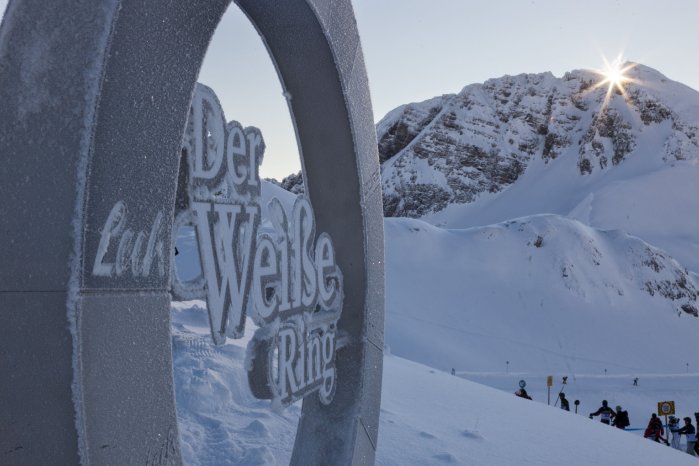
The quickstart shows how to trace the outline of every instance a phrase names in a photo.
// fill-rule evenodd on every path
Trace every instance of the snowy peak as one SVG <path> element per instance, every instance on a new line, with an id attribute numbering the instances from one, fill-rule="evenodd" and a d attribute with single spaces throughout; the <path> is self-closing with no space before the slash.
<path id="1" fill-rule="evenodd" d="M 385 215 L 417 217 L 444 209 L 447 205 L 472 203 L 485 193 L 497 193 L 516 182 L 529 167 L 538 163 L 549 164 L 560 159 L 582 177 L 602 172 L 632 157 L 648 156 L 662 163 L 698 158 L 697 124 L 699 120 L 699 93 L 666 78 L 656 71 L 636 64 L 627 74 L 631 81 L 624 84 L 624 93 L 614 89 L 607 98 L 607 85 L 599 85 L 603 78 L 590 70 L 575 70 L 558 79 L 549 73 L 506 76 L 465 87 L 461 92 L 399 107 L 384 117 L 377 126 L 380 157 L 383 163 Z"/>

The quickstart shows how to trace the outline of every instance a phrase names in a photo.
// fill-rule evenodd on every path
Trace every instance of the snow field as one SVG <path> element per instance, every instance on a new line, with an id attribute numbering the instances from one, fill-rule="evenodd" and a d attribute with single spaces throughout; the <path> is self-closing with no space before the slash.
<path id="1" fill-rule="evenodd" d="M 559 465 L 584 466 L 607 463 L 657 466 L 661 464 L 696 464 L 696 459 L 628 432 L 622 432 L 589 419 L 532 401 L 388 354 L 384 359 L 384 371 L 380 435 L 377 457 L 377 465 L 422 465 L 469 464 L 501 466 L 518 465 Z M 208 324 L 203 301 L 173 303 L 173 350 L 179 430 L 183 455 L 187 465 L 263 465 L 288 464 L 300 409 L 298 403 L 280 413 L 271 411 L 269 402 L 254 399 L 247 388 L 243 363 L 246 340 L 253 333 L 249 329 L 247 337 L 215 348 L 207 334 Z M 609 393 L 616 388 L 598 383 L 601 377 L 579 377 L 576 382 L 590 399 L 613 398 Z M 518 374 L 504 376 L 468 374 L 479 381 L 507 387 L 517 380 Z M 536 377 L 529 377 L 531 392 L 537 400 L 543 400 L 536 386 Z M 654 377 L 642 375 L 639 388 L 643 388 Z M 695 383 L 698 375 L 685 377 L 685 387 Z M 657 395 L 650 387 L 644 392 L 649 401 Z M 615 379 L 609 376 L 603 382 Z"/>

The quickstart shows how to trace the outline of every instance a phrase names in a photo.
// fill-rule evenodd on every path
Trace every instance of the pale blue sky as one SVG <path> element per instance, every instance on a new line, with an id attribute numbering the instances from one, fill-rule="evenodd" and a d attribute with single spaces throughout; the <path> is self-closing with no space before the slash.
<path id="1" fill-rule="evenodd" d="M 699 49 L 699 2 L 670 0 L 663 1 L 635 0 L 556 1 L 552 0 L 521 1 L 415 0 L 353 0 L 367 66 L 376 121 L 398 105 L 458 91 L 466 85 L 506 74 L 551 71 L 557 76 L 576 68 L 603 68 L 603 54 L 612 59 L 623 50 L 625 58 L 656 68 L 669 77 L 699 89 L 699 68 L 695 58 Z M 260 127 L 267 142 L 267 156 L 261 170 L 264 176 L 281 177 L 299 169 L 292 126 L 272 65 L 255 33 L 236 7 L 231 7 L 218 30 L 200 77 L 203 82 L 210 82 L 221 97 L 227 117 Z M 255 70 L 253 79 L 242 77 L 229 81 L 238 59 L 230 60 L 232 54 Z"/>
<path id="2" fill-rule="evenodd" d="M 640 62 L 657 69 L 669 77 L 699 90 L 699 68 L 696 57 L 699 46 L 699 1 L 606 0 L 582 1 L 549 0 L 519 1 L 492 0 L 486 1 L 454 0 L 353 0 L 367 66 L 376 121 L 389 110 L 404 103 L 422 100 L 440 94 L 457 92 L 465 85 L 508 74 L 551 71 L 558 76 L 571 69 L 603 67 L 602 55 L 612 58 L 622 51 L 627 59 Z M 256 32 L 235 6 L 231 6 L 221 22 L 206 58 L 199 80 L 213 87 L 221 99 L 228 120 L 237 119 L 244 125 L 260 126 L 267 143 L 266 157 L 261 170 L 263 176 L 280 177 L 300 169 L 292 125 L 275 71 Z M 0 0 L 0 8 L 4 9 L 5 0 Z"/>

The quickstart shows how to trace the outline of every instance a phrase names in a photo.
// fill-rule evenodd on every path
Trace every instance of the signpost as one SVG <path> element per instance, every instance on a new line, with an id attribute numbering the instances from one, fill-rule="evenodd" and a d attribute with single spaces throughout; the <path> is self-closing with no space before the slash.
<path id="1" fill-rule="evenodd" d="M 674 401 L 661 401 L 663 402 L 658 402 L 658 414 L 666 416 L 673 415 L 675 414 L 675 405 Z"/>
<path id="2" fill-rule="evenodd" d="M 255 353 L 281 355 L 283 383 L 264 385 L 271 372 L 263 367 L 251 377 L 283 404 L 304 397 L 291 464 L 372 464 L 377 443 L 382 371 L 384 280 L 382 197 L 376 138 L 364 62 L 350 0 L 240 0 L 236 2 L 260 34 L 278 72 L 298 137 L 307 195 L 285 222 L 302 226 L 285 245 L 281 228 L 272 240 L 254 238 L 258 214 L 256 169 L 263 146 L 255 133 L 225 125 L 208 128 L 206 149 L 224 157 L 203 159 L 191 166 L 181 164 L 183 136 L 189 120 L 197 75 L 210 39 L 230 0 L 153 2 L 126 0 L 36 2 L 19 0 L 10 2 L 0 30 L 0 153 L 4 157 L 0 180 L 4 239 L 0 243 L 0 318 L 6 324 L 0 327 L 0 421 L 2 464 L 116 464 L 181 465 L 174 395 L 170 326 L 174 213 L 188 208 L 198 233 L 209 233 L 221 250 L 200 245 L 215 268 L 235 262 L 237 270 L 225 269 L 218 290 L 207 277 L 213 337 L 218 341 L 240 335 L 247 302 L 253 302 L 260 321 L 279 318 L 280 326 Z M 203 191 L 221 176 L 229 176 L 228 155 L 236 168 L 230 181 L 238 198 L 214 199 Z M 333 317 L 326 320 L 297 321 L 314 303 Z M 287 283 L 275 257 L 306 283 L 300 290 Z M 186 177 L 203 189 L 188 197 Z M 279 283 L 279 295 L 267 295 L 268 284 Z M 301 258 L 301 264 L 285 262 L 284 254 Z M 303 254 L 292 243 L 301 237 Z M 301 359 L 309 370 L 301 377 Z M 235 136 L 242 130 L 246 146 Z"/>
<path id="3" fill-rule="evenodd" d="M 552 375 L 548 375 L 547 378 L 547 404 L 550 405 L 550 394 L 551 388 L 553 385 L 553 377 Z"/>
<path id="4" fill-rule="evenodd" d="M 675 415 L 675 401 L 662 401 L 658 403 L 658 414 L 664 416 L 665 416 L 665 425 L 668 425 L 668 416 Z"/>

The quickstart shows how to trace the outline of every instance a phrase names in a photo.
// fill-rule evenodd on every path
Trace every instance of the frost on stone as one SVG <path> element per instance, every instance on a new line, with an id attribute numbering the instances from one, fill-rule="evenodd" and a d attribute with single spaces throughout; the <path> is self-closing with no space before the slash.
<path id="1" fill-rule="evenodd" d="M 126 203 L 122 201 L 117 201 L 112 208 L 100 232 L 100 239 L 92 270 L 92 275 L 107 277 L 130 275 L 134 277 L 148 277 L 155 266 L 155 273 L 162 278 L 165 274 L 164 240 L 163 236 L 164 224 L 164 216 L 161 210 L 157 212 L 149 230 L 143 231 L 133 230 L 128 221 L 128 211 Z"/>
<path id="2" fill-rule="evenodd" d="M 310 203 L 305 197 L 298 197 L 293 207 L 291 219 L 287 219 L 286 213 L 278 200 L 272 200 L 267 208 L 274 228 L 274 234 L 260 236 L 255 263 L 252 319 L 260 327 L 249 345 L 246 359 L 251 389 L 257 398 L 270 398 L 274 407 L 280 409 L 318 390 L 321 402 L 330 403 L 335 390 L 334 354 L 337 347 L 337 323 L 342 310 L 342 275 L 335 262 L 334 251 L 331 238 L 325 233 L 319 234 L 314 248 L 312 242 L 315 235 L 315 225 Z M 271 263 L 281 264 L 278 280 L 268 281 Z"/>

